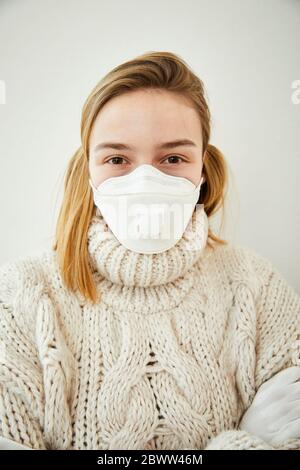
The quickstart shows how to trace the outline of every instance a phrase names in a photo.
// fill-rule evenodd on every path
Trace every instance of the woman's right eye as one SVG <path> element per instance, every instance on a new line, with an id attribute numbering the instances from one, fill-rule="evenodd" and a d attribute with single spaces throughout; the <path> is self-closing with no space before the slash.
<path id="1" fill-rule="evenodd" d="M 107 160 L 105 163 L 110 163 L 110 161 L 115 161 L 114 163 L 111 164 L 116 165 L 120 164 L 121 163 L 116 163 L 117 160 L 117 162 L 120 162 L 120 160 L 124 160 L 124 158 L 122 157 L 116 156 L 114 157 L 113 157 Z"/>

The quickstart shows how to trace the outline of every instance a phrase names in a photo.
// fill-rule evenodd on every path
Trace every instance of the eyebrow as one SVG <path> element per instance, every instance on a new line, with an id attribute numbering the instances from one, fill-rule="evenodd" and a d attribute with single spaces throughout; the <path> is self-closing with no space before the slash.
<path id="1" fill-rule="evenodd" d="M 177 147 L 182 146 L 186 146 L 197 147 L 197 145 L 192 141 L 188 139 L 177 139 L 177 140 L 166 142 L 158 145 L 157 148 L 162 149 L 168 149 Z M 125 144 L 117 142 L 104 142 L 96 145 L 94 149 L 94 152 L 98 151 L 98 150 L 107 148 L 111 149 L 124 150 L 133 150 L 133 148 Z"/>

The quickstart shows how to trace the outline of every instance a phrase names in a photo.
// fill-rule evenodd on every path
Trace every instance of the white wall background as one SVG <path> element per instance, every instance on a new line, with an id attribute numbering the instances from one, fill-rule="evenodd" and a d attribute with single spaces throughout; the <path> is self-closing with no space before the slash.
<path id="1" fill-rule="evenodd" d="M 48 248 L 52 241 L 62 194 L 63 177 L 68 160 L 80 144 L 80 119 L 82 106 L 88 94 L 101 77 L 117 64 L 150 50 L 170 50 L 184 58 L 205 83 L 213 118 L 212 142 L 225 153 L 233 177 L 224 232 L 219 233 L 232 243 L 251 248 L 270 259 L 300 294 L 300 253 L 299 244 L 300 222 L 300 104 L 292 102 L 293 82 L 300 79 L 300 0 L 155 0 L 99 1 L 90 0 L 0 0 L 0 80 L 5 82 L 6 102 L 0 105 L 0 263 Z"/>

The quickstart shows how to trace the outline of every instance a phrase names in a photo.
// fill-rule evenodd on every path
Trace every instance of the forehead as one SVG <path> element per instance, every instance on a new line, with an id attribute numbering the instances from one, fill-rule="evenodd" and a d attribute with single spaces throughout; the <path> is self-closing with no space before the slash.
<path id="1" fill-rule="evenodd" d="M 201 125 L 199 115 L 190 100 L 182 95 L 164 90 L 154 90 L 136 90 L 113 98 L 105 104 L 98 114 L 93 124 L 91 135 L 91 140 L 103 138 L 108 139 L 110 138 L 128 140 L 131 136 L 136 138 L 140 135 L 145 138 L 154 134 L 157 138 L 162 140 L 178 138 L 180 134 L 187 138 L 201 139 Z"/>

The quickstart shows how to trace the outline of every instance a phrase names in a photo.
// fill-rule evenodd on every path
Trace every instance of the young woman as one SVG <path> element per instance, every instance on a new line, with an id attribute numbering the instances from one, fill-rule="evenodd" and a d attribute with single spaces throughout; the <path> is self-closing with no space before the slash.
<path id="1" fill-rule="evenodd" d="M 92 91 L 83 107 L 81 130 L 82 144 L 71 160 L 66 175 L 64 196 L 58 220 L 54 246 L 45 252 L 2 264 L 0 272 L 0 323 L 1 347 L 0 385 L 0 431 L 2 448 L 54 449 L 300 449 L 300 327 L 300 298 L 268 259 L 243 247 L 235 247 L 215 235 L 209 226 L 209 218 L 224 205 L 228 172 L 223 154 L 210 143 L 210 115 L 202 82 L 180 57 L 168 52 L 150 52 L 118 66 L 106 75 Z"/>

